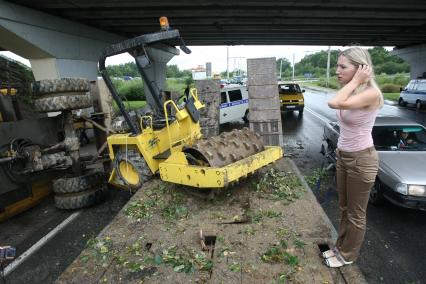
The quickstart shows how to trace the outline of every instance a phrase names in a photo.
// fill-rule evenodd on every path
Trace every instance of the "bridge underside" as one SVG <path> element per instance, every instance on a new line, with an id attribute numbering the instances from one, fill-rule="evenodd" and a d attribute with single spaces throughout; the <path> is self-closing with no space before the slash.
<path id="1" fill-rule="evenodd" d="M 273 44 L 288 45 L 340 45 L 357 44 L 367 46 L 377 45 L 401 47 L 426 43 L 426 1 L 418 0 L 371 0 L 343 1 L 339 0 L 257 1 L 248 0 L 244 1 L 230 0 L 226 1 L 196 0 L 181 1 L 127 0 L 116 1 L 110 0 L 72 0 L 64 1 L 42 0 L 15 0 L 10 2 L 28 7 L 126 37 L 130 37 L 158 30 L 158 17 L 168 16 L 171 26 L 180 30 L 183 37 L 188 45 L 269 45 Z"/>

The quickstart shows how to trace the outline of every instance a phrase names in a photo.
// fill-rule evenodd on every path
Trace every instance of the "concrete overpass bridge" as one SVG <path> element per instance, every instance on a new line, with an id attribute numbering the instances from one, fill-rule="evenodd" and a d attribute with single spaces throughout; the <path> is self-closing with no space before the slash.
<path id="1" fill-rule="evenodd" d="M 38 79 L 45 77 L 60 77 L 76 75 L 93 77 L 99 53 L 105 45 L 124 39 L 158 30 L 158 17 L 167 15 L 172 27 L 179 29 L 187 45 L 340 45 L 357 44 L 367 46 L 396 46 L 395 54 L 403 58 L 411 65 L 412 77 L 418 77 L 426 71 L 426 0 L 367 0 L 349 1 L 333 0 L 263 1 L 245 0 L 212 1 L 208 0 L 195 1 L 111 0 L 72 0 L 64 1 L 42 0 L 20 0 L 8 1 L 0 0 L 0 47 L 9 50 L 29 59 Z M 54 70 L 46 73 L 41 70 Z"/>

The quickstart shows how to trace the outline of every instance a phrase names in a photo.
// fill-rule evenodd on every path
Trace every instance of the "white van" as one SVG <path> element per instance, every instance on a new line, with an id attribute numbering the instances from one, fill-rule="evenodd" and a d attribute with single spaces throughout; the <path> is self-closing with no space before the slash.
<path id="1" fill-rule="evenodd" d="M 246 122 L 248 122 L 248 117 L 249 113 L 248 106 L 248 94 L 247 87 L 237 84 L 231 84 L 227 85 L 224 85 L 221 91 L 220 117 L 220 124 L 236 121 L 241 121 L 242 118 Z"/>
<path id="2" fill-rule="evenodd" d="M 417 109 L 421 109 L 423 107 L 422 106 L 426 105 L 426 79 L 415 79 L 410 81 L 408 85 L 403 89 L 401 91 L 399 101 L 398 101 L 400 106 L 406 106 L 408 102 L 408 104 L 415 104 Z"/>

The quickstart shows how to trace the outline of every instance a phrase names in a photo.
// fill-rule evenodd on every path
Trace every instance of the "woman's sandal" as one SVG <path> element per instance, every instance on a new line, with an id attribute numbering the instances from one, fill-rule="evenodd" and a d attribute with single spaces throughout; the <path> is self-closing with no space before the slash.
<path id="1" fill-rule="evenodd" d="M 325 259 L 335 256 L 338 252 L 337 248 L 335 247 L 331 249 L 321 253 L 321 257 L 323 257 Z"/>
<path id="2" fill-rule="evenodd" d="M 348 265 L 353 263 L 353 261 L 348 262 L 344 260 L 340 253 L 337 253 L 337 254 L 329 258 L 326 258 L 324 261 L 327 266 L 331 268 L 338 268 L 344 266 L 344 265 Z"/>

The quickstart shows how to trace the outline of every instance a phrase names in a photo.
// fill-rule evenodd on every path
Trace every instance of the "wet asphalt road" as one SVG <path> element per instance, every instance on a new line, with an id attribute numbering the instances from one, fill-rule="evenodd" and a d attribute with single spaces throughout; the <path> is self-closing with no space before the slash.
<path id="1" fill-rule="evenodd" d="M 424 239 L 426 232 L 426 212 L 405 209 L 389 204 L 379 207 L 369 206 L 366 237 L 358 264 L 370 283 L 423 283 L 426 278 L 426 265 L 424 259 L 426 252 L 426 243 Z M 7 276 L 7 283 L 52 283 L 60 274 L 79 254 L 88 239 L 95 236 L 109 223 L 130 197 L 127 192 L 112 190 L 108 201 L 98 206 L 82 210 L 76 218 L 51 240 Z M 327 99 L 332 95 L 307 90 L 305 94 L 306 106 L 304 115 L 300 116 L 296 113 L 286 113 L 282 114 L 285 154 L 290 155 L 305 176 L 311 175 L 314 170 L 320 168 L 324 157 L 319 153 L 322 140 L 323 127 L 326 122 L 335 119 L 335 113 L 326 106 Z M 23 253 L 73 213 L 54 208 L 52 198 L 49 198 L 36 207 L 0 225 L 0 245 L 9 245 L 16 246 L 19 254 Z M 329 184 L 329 200 L 321 194 L 317 194 L 320 203 L 334 225 L 337 229 L 339 216 L 334 184 Z M 385 105 L 381 112 L 382 114 L 404 116 L 425 125 L 426 121 L 426 113 L 395 106 Z M 225 126 L 225 128 L 242 127 L 242 124 Z"/>

